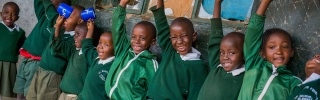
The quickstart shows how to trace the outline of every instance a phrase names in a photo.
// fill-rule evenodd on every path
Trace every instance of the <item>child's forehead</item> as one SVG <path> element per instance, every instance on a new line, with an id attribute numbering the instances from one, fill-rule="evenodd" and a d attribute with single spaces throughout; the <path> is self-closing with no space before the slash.
<path id="1" fill-rule="evenodd" d="M 6 4 L 4 5 L 2 10 L 5 11 L 3 10 L 14 9 L 13 11 L 16 12 L 18 12 L 18 7 L 13 4 Z"/>

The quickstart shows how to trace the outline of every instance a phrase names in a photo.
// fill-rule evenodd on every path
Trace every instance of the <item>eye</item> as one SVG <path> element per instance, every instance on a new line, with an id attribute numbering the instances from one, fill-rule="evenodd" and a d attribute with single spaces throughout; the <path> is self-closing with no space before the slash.
<path id="1" fill-rule="evenodd" d="M 234 52 L 230 52 L 229 55 L 234 55 L 236 53 Z"/>
<path id="2" fill-rule="evenodd" d="M 109 46 L 109 44 L 105 44 L 105 46 Z"/>
<path id="3" fill-rule="evenodd" d="M 178 38 L 175 36 L 171 36 L 170 39 L 175 40 Z"/>
<path id="4" fill-rule="evenodd" d="M 224 52 L 220 52 L 220 55 L 224 55 L 225 53 Z"/>
<path id="5" fill-rule="evenodd" d="M 274 49 L 276 47 L 274 46 L 269 46 L 268 48 L 270 49 Z"/>

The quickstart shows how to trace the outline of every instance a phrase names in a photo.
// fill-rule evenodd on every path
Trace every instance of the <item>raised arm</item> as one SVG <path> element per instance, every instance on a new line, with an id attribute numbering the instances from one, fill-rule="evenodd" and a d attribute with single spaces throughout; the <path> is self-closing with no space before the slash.
<path id="1" fill-rule="evenodd" d="M 88 30 L 86 35 L 86 39 L 84 39 L 81 41 L 82 45 L 82 49 L 83 55 L 88 65 L 89 63 L 90 67 L 91 65 L 98 56 L 97 50 L 95 48 L 93 44 L 93 40 L 92 37 L 94 33 L 93 34 L 94 30 L 94 22 L 90 19 L 87 23 Z"/>
<path id="2" fill-rule="evenodd" d="M 114 44 L 114 48 L 115 54 L 116 56 L 123 52 L 123 50 L 125 50 L 130 47 L 130 42 L 128 37 L 127 36 L 126 27 L 124 23 L 125 22 L 126 14 L 126 6 L 129 1 L 130 0 L 121 0 L 119 6 L 114 10 L 112 20 L 112 39 Z"/>
<path id="3" fill-rule="evenodd" d="M 45 11 L 44 6 L 42 2 L 42 0 L 34 0 L 34 9 L 36 16 L 38 20 L 42 17 L 41 16 L 45 14 Z"/>
<path id="4" fill-rule="evenodd" d="M 214 10 L 213 17 L 211 20 L 211 27 L 208 47 L 209 53 L 208 51 L 209 63 L 210 70 L 214 69 L 220 64 L 219 60 L 220 54 L 220 43 L 223 37 L 224 37 L 223 34 L 222 23 L 220 15 L 221 11 L 221 4 L 222 0 L 215 0 L 214 6 Z"/>
<path id="5" fill-rule="evenodd" d="M 163 0 L 157 0 L 157 6 L 155 6 L 149 9 L 153 12 L 155 21 L 155 25 L 157 30 L 157 38 L 158 38 L 157 40 L 159 44 L 161 49 L 162 49 L 162 52 L 165 52 L 170 49 L 173 49 L 170 38 L 169 39 L 170 35 L 170 30 L 164 10 L 164 5 Z"/>
<path id="6" fill-rule="evenodd" d="M 59 14 L 57 12 L 54 6 L 51 1 L 52 0 L 42 0 L 43 2 L 44 7 L 45 11 L 45 15 L 42 16 L 46 16 L 46 19 L 51 23 L 46 27 L 50 27 L 49 28 L 54 26 L 57 18 Z"/>
<path id="7" fill-rule="evenodd" d="M 266 10 L 268 6 L 271 2 L 273 0 L 262 0 L 258 9 L 256 12 L 256 14 L 253 14 L 250 19 L 248 27 L 246 32 L 244 46 L 244 53 L 246 64 L 246 70 L 252 69 L 249 67 L 255 66 L 255 65 L 258 60 L 260 61 L 264 59 L 262 58 L 261 58 L 259 54 L 262 41 L 263 29 L 264 29 L 265 17 L 264 15 Z"/>

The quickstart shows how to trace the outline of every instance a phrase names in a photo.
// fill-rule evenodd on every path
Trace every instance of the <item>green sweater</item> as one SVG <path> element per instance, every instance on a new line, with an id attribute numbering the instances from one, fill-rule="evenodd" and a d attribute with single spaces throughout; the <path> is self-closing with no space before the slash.
<path id="1" fill-rule="evenodd" d="M 51 34 L 51 38 L 49 43 L 47 45 L 42 55 L 40 62 L 40 67 L 46 70 L 53 71 L 58 74 L 63 75 L 67 66 L 68 61 L 69 60 L 59 56 L 57 56 L 52 53 L 53 50 L 52 49 L 53 46 L 51 46 L 52 44 L 53 36 L 54 32 L 54 28 L 51 28 L 49 32 L 51 32 L 46 34 Z M 73 36 L 69 34 L 60 34 L 59 37 L 60 38 L 62 38 L 62 41 L 66 41 L 70 43 L 73 43 L 74 41 Z M 61 32 L 63 33 L 63 31 L 59 31 Z"/>
<path id="2" fill-rule="evenodd" d="M 111 68 L 107 77 L 106 84 L 106 90 L 107 94 L 111 99 L 124 100 L 142 100 L 146 99 L 146 95 L 149 88 L 149 84 L 155 73 L 158 67 L 158 63 L 155 59 L 155 55 L 151 54 L 147 49 L 138 54 L 134 54 L 130 45 L 130 41 L 126 34 L 126 27 L 124 23 L 126 15 L 126 9 L 120 6 L 118 6 L 114 11 L 112 19 L 112 35 L 114 47 L 115 54 L 116 58 Z"/>
<path id="3" fill-rule="evenodd" d="M 318 79 L 313 81 L 300 85 L 297 86 L 292 93 L 288 98 L 287 100 L 319 100 L 320 96 L 320 79 Z"/>
<path id="4" fill-rule="evenodd" d="M 11 32 L 4 24 L 0 23 L 0 28 L 1 32 L 0 37 L 0 46 L 1 44 L 0 51 L 0 61 L 4 61 L 16 63 L 18 60 L 19 50 L 21 47 L 26 37 L 25 36 L 25 31 L 22 29 L 20 27 L 18 32 L 17 29 L 13 29 L 15 30 Z"/>
<path id="5" fill-rule="evenodd" d="M 45 48 L 49 42 L 50 36 L 49 32 L 49 28 L 53 27 L 55 23 L 58 16 L 58 14 L 55 9 L 53 5 L 50 0 L 34 0 L 34 6 L 35 12 L 37 19 L 37 23 L 33 29 L 30 34 L 25 41 L 22 47 L 23 48 L 31 54 L 35 56 L 41 56 Z"/>
<path id="6" fill-rule="evenodd" d="M 98 56 L 97 50 L 94 48 L 93 44 L 93 40 L 91 37 L 90 39 L 86 39 L 82 40 L 82 49 L 84 54 L 82 55 L 84 56 L 86 61 L 89 65 L 90 67 L 86 78 L 85 81 L 83 89 L 79 95 L 77 99 L 80 100 L 107 100 L 109 99 L 107 95 L 106 96 L 106 91 L 104 90 L 105 84 L 105 80 L 108 75 L 112 62 L 113 64 L 113 59 L 112 61 L 105 64 L 98 64 L 99 58 L 97 58 Z"/>
<path id="7" fill-rule="evenodd" d="M 241 100 L 255 100 L 259 98 L 266 100 L 285 100 L 292 92 L 295 87 L 296 86 L 301 83 L 300 79 L 292 75 L 290 71 L 286 70 L 286 65 L 280 66 L 275 70 L 273 70 L 273 65 L 269 62 L 265 60 L 261 57 L 259 53 L 262 40 L 263 31 L 264 27 L 265 17 L 254 14 L 251 18 L 246 32 L 244 46 L 245 66 L 246 70 L 242 86 L 238 99 Z M 264 89 L 266 90 L 265 94 L 261 94 Z M 270 83 L 268 86 L 268 80 Z"/>
<path id="8" fill-rule="evenodd" d="M 215 19 L 211 19 L 211 33 L 210 35 L 208 47 L 209 53 L 208 58 L 209 56 L 209 62 L 211 69 L 211 70 L 199 93 L 198 98 L 198 100 L 236 100 L 240 91 L 244 74 L 244 73 L 238 74 L 240 75 L 233 76 L 232 73 L 228 73 L 221 67 L 216 67 L 219 65 L 220 49 L 220 43 L 223 37 L 222 23 L 221 18 L 213 18 Z"/>
<path id="9" fill-rule="evenodd" d="M 193 100 L 197 99 L 198 93 L 208 73 L 208 69 L 207 66 L 203 60 L 182 60 L 180 56 L 177 52 L 172 46 L 171 41 L 169 38 L 170 33 L 169 28 L 166 17 L 164 13 L 164 8 L 155 9 L 155 6 L 150 9 L 153 11 L 156 25 L 157 31 L 158 42 L 162 50 L 162 60 L 158 70 L 150 84 L 150 89 L 148 93 L 149 97 L 155 100 L 171 99 L 172 100 L 182 100 L 186 99 L 189 100 Z"/>
<path id="10" fill-rule="evenodd" d="M 63 58 L 64 59 L 68 59 L 68 64 L 64 75 L 60 84 L 60 87 L 62 91 L 69 94 L 73 94 L 78 95 L 82 91 L 87 73 L 89 68 L 88 64 L 87 64 L 83 55 L 78 53 L 82 50 L 77 50 L 74 44 L 75 43 L 72 43 L 64 41 L 63 42 L 61 38 L 55 38 L 52 42 L 51 46 L 52 46 L 54 54 L 55 54 Z"/>

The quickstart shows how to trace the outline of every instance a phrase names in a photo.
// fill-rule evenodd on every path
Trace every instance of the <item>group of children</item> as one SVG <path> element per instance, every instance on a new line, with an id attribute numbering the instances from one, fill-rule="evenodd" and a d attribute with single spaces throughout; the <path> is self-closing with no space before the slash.
<path id="1" fill-rule="evenodd" d="M 215 0 L 213 17 L 211 21 L 211 31 L 208 44 L 209 58 L 208 65 L 201 57 L 201 53 L 192 46 L 198 37 L 192 23 L 189 19 L 182 17 L 177 18 L 169 25 L 165 16 L 163 0 L 157 0 L 157 5 L 149 9 L 154 13 L 155 27 L 151 22 L 141 21 L 134 26 L 130 38 L 127 37 L 125 22 L 126 16 L 126 6 L 131 0 L 122 0 L 113 12 L 111 32 L 99 32 L 91 19 L 86 22 L 81 19 L 80 12 L 86 8 L 76 5 L 72 6 L 73 10 L 69 18 L 59 15 L 56 10 L 60 3 L 70 4 L 70 0 L 34 0 L 35 11 L 38 22 L 28 37 L 25 37 L 25 32 L 14 23 L 19 17 L 19 6 L 13 2 L 9 2 L 4 5 L 1 13 L 2 23 L 0 27 L 2 31 L 0 42 L 4 47 L 0 50 L 0 96 L 15 97 L 17 93 L 19 99 L 35 100 L 104 100 L 108 99 L 131 100 L 151 99 L 158 100 L 168 99 L 179 100 L 199 100 L 216 99 L 221 100 L 225 99 L 237 100 L 276 100 L 295 99 L 299 100 L 310 99 L 318 100 L 320 89 L 320 55 L 317 55 L 306 63 L 305 69 L 307 78 L 303 83 L 300 79 L 292 75 L 290 71 L 286 70 L 287 65 L 294 52 L 292 40 L 288 32 L 278 28 L 267 29 L 264 33 L 265 12 L 272 0 L 262 0 L 258 9 L 251 17 L 246 33 L 233 32 L 223 35 L 221 15 L 221 0 Z M 158 64 L 156 56 L 148 49 L 157 42 L 162 50 L 162 61 Z M 15 63 L 18 59 L 19 50 L 23 58 L 17 71 Z"/>

